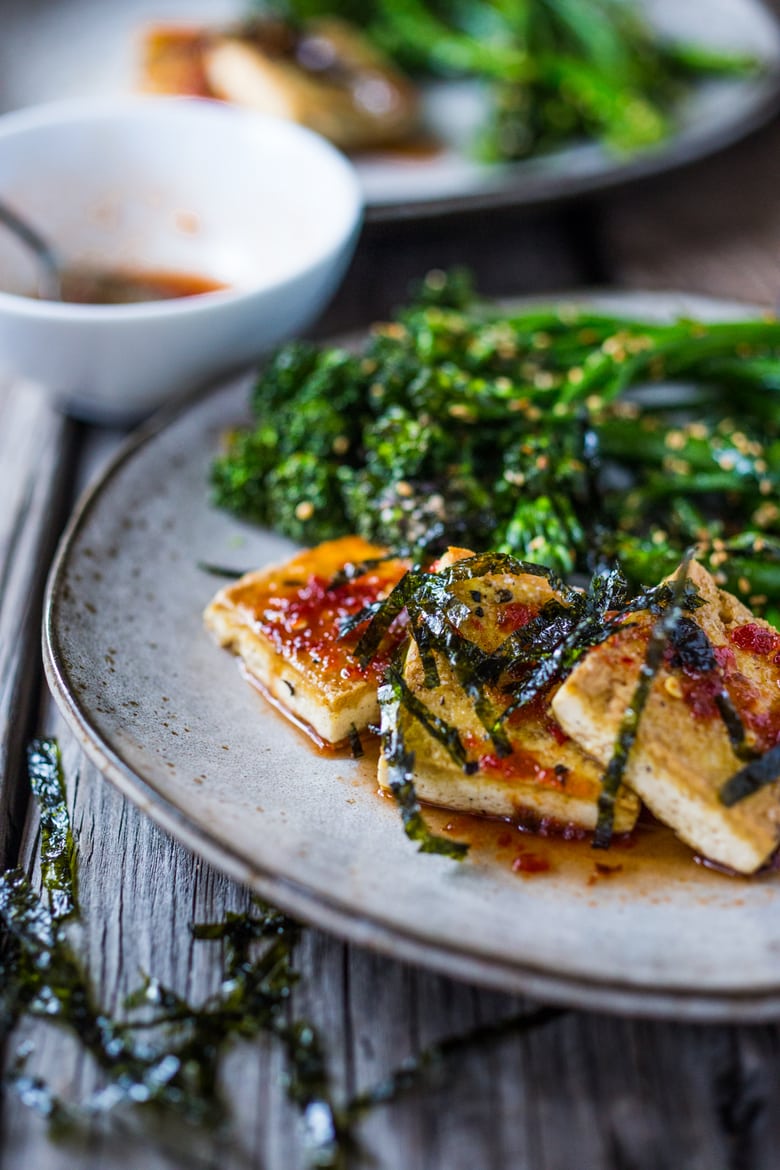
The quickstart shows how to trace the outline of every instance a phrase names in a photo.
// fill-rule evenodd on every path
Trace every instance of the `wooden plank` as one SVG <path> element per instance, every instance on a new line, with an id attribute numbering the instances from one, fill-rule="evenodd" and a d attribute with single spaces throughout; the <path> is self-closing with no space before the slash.
<path id="1" fill-rule="evenodd" d="M 70 503 L 69 473 L 79 429 L 53 410 L 42 391 L 29 384 L 0 384 L 0 612 L 0 867 L 14 863 L 26 798 L 21 756 L 38 696 L 39 681 L 40 605 L 48 566 Z"/>

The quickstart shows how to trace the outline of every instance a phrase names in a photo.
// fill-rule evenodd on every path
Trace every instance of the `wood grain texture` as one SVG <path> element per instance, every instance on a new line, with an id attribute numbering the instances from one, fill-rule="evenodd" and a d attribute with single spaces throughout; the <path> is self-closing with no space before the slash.
<path id="1" fill-rule="evenodd" d="M 0 384 L 0 606 L 0 867 L 9 864 L 17 847 L 25 801 L 21 755 L 37 700 L 41 675 L 39 655 L 41 597 L 50 558 L 70 504 L 69 475 L 74 462 L 77 428 L 51 409 L 40 391 L 32 386 Z"/>

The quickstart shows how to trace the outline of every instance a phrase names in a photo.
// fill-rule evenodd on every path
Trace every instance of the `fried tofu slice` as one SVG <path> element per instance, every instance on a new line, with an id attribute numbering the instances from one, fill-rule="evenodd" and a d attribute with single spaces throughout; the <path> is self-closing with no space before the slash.
<path id="1" fill-rule="evenodd" d="M 305 550 L 286 563 L 252 572 L 219 591 L 205 611 L 204 621 L 221 645 L 239 656 L 249 677 L 278 707 L 319 742 L 333 746 L 346 742 L 353 727 L 359 731 L 378 719 L 377 687 L 390 654 L 404 634 L 402 629 L 386 638 L 382 656 L 362 669 L 352 654 L 362 627 L 342 638 L 339 621 L 357 614 L 373 602 L 386 596 L 407 570 L 407 561 L 387 558 L 387 550 L 353 535 Z M 334 579 L 347 565 L 361 569 L 366 561 L 377 563 L 334 586 Z"/>
<path id="2" fill-rule="evenodd" d="M 199 96 L 212 96 L 204 65 L 204 53 L 207 37 L 202 28 L 183 25 L 154 25 L 144 31 L 141 46 L 141 88 L 148 93 Z"/>
<path id="3" fill-rule="evenodd" d="M 417 100 L 415 88 L 356 28 L 336 18 L 310 21 L 301 32 L 282 22 L 265 19 L 234 33 L 213 36 L 204 46 L 203 65 L 211 92 L 222 99 L 305 124 L 345 150 L 357 150 L 399 142 L 411 132 L 417 120 Z"/>
<path id="4" fill-rule="evenodd" d="M 602 769 L 562 730 L 550 708 L 551 691 L 510 717 L 506 725 L 512 752 L 501 759 L 448 661 L 439 651 L 434 653 L 440 685 L 427 689 L 419 649 L 413 640 L 407 656 L 404 679 L 413 694 L 432 713 L 458 729 L 472 771 L 465 771 L 425 726 L 402 706 L 398 714 L 405 748 L 415 754 L 413 778 L 418 797 L 427 803 L 469 813 L 518 819 L 537 827 L 595 829 Z M 545 579 L 537 576 L 491 573 L 452 585 L 452 591 L 462 604 L 458 627 L 463 635 L 491 654 L 509 635 L 536 616 L 544 604 L 557 596 Z M 620 834 L 632 830 L 641 806 L 634 794 L 622 786 L 617 799 L 615 830 Z M 509 700 L 500 685 L 485 690 L 498 711 L 507 706 Z M 467 549 L 449 549 L 440 567 L 473 555 Z M 387 761 L 380 757 L 378 777 L 380 785 L 388 788 L 390 779 Z"/>
<path id="5" fill-rule="evenodd" d="M 689 575 L 705 604 L 688 617 L 703 629 L 715 651 L 719 670 L 703 673 L 676 665 L 672 650 L 655 680 L 623 778 L 661 821 L 704 857 L 743 874 L 753 873 L 769 858 L 780 840 L 780 783 L 773 784 L 728 809 L 717 796 L 723 783 L 745 764 L 735 754 L 717 704 L 717 693 L 724 686 L 743 722 L 748 740 L 761 753 L 776 743 L 780 734 L 780 636 L 765 622 L 755 618 L 737 598 L 719 589 L 706 569 L 693 562 Z M 628 627 L 588 653 L 553 697 L 552 708 L 562 728 L 603 766 L 610 759 L 620 723 L 632 697 L 654 619 L 643 613 Z"/>

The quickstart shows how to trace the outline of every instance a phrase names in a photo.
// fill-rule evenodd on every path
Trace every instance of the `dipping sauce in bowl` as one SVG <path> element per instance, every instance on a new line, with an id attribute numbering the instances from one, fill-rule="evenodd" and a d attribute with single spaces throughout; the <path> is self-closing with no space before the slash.
<path id="1" fill-rule="evenodd" d="M 66 268 L 112 278 L 65 290 L 65 302 L 30 295 L 42 277 L 27 251 L 9 232 L 0 232 L 0 377 L 37 383 L 63 408 L 90 421 L 127 425 L 165 402 L 250 367 L 281 340 L 307 328 L 335 289 L 351 257 L 361 220 L 361 192 L 350 164 L 323 139 L 288 121 L 202 99 L 146 98 L 76 99 L 0 116 L 0 190 L 5 201 L 45 237 Z"/>
<path id="2" fill-rule="evenodd" d="M 228 285 L 208 277 L 190 273 L 153 270 L 105 270 L 74 266 L 65 270 L 61 278 L 61 300 L 66 303 L 90 305 L 123 305 L 167 300 L 195 296 L 228 289 Z"/>

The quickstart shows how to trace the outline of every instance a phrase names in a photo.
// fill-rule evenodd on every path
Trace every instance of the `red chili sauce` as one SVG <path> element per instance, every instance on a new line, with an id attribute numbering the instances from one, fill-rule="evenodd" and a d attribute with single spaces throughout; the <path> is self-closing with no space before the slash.
<path id="1" fill-rule="evenodd" d="M 290 659 L 308 658 L 324 672 L 336 674 L 345 679 L 380 678 L 388 665 L 394 649 L 402 637 L 404 623 L 400 621 L 368 667 L 362 668 L 354 657 L 353 652 L 365 627 L 364 623 L 342 638 L 340 631 L 341 621 L 353 616 L 388 592 L 398 577 L 373 574 L 329 589 L 329 578 L 313 574 L 301 585 L 268 596 L 263 615 L 257 621 L 258 628 L 272 643 L 277 652 Z"/>
<path id="2" fill-rule="evenodd" d="M 719 669 L 706 672 L 697 671 L 683 666 L 681 679 L 684 699 L 692 713 L 697 719 L 714 719 L 720 717 L 716 697 L 725 689 L 737 710 L 747 731 L 755 738 L 756 749 L 764 753 L 780 741 L 780 687 L 775 695 L 768 691 L 765 681 L 762 686 L 742 670 L 739 664 L 746 665 L 745 656 L 764 661 L 758 665 L 772 675 L 777 675 L 776 682 L 780 684 L 780 673 L 772 669 L 780 665 L 780 636 L 774 631 L 756 623 L 747 623 L 730 630 L 729 637 L 732 646 L 718 646 L 713 649 Z"/>

